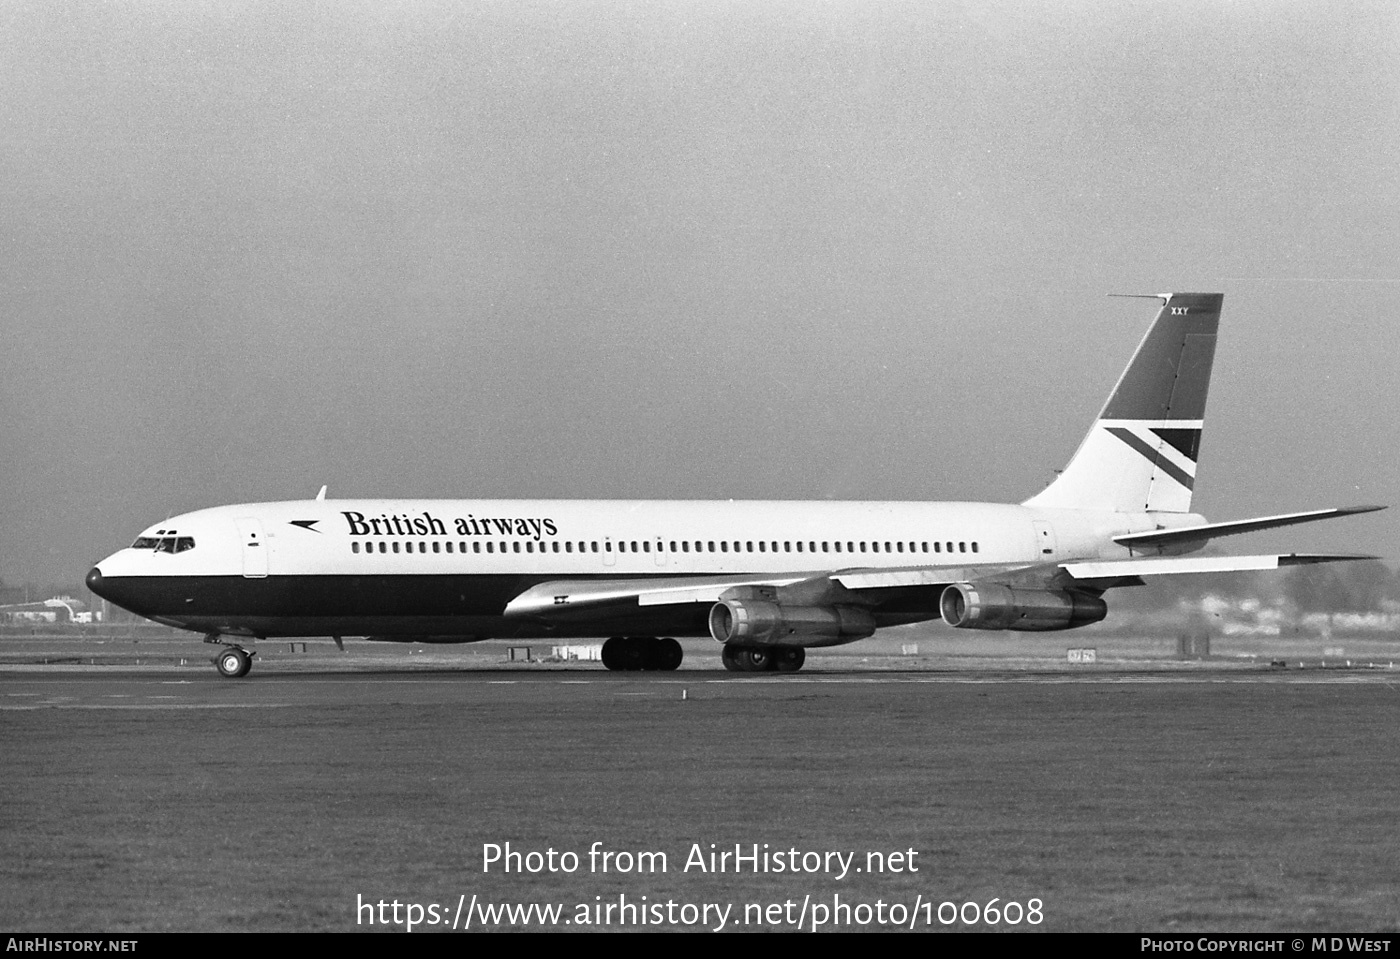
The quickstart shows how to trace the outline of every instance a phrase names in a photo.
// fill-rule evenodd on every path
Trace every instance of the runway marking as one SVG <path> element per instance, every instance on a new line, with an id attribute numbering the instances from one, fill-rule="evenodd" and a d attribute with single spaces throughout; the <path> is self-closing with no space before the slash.
<path id="1" fill-rule="evenodd" d="M 41 703 L 28 705 L 0 705 L 0 711 L 32 711 L 44 709 L 113 710 L 133 711 L 146 710 L 174 710 L 288 708 L 306 704 L 283 703 L 238 703 L 216 704 L 190 704 L 168 703 L 136 705 L 120 704 Z"/>

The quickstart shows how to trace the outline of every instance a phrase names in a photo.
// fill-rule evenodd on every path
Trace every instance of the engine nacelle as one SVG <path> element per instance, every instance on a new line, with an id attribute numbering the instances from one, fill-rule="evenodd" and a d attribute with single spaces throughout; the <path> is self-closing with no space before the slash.
<path id="1" fill-rule="evenodd" d="M 996 584 L 960 583 L 947 586 L 940 597 L 940 609 L 944 622 L 953 627 L 990 630 L 1047 631 L 1068 629 L 1101 621 L 1107 616 L 1108 608 L 1103 600 L 1085 593 L 1067 590 L 1030 589 Z"/>
<path id="2" fill-rule="evenodd" d="M 765 600 L 726 598 L 712 607 L 709 617 L 709 629 L 713 638 L 722 643 L 811 647 L 843 645 L 870 636 L 876 629 L 875 619 L 868 610 L 852 606 L 787 606 Z"/>

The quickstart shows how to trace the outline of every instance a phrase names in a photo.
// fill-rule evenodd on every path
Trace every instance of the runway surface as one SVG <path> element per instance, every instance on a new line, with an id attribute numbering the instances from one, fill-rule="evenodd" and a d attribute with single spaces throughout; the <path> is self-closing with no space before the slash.
<path id="1" fill-rule="evenodd" d="M 475 668 L 269 661 L 244 680 L 222 680 L 209 665 L 0 667 L 0 809 L 1 925 L 17 931 L 401 929 L 415 904 L 421 930 L 449 928 L 467 912 L 477 928 L 1009 928 L 1000 907 L 1016 902 L 1017 928 L 1057 930 L 1384 930 L 1400 921 L 1400 858 L 1392 771 L 1400 757 L 1400 687 L 1395 671 L 1134 664 L 1085 668 L 820 668 L 786 677 L 694 669 L 668 674 L 613 674 L 592 666 Z M 736 851 L 772 868 L 780 851 L 795 868 L 703 869 L 705 856 Z M 575 871 L 543 868 L 549 850 L 576 855 Z M 487 909 L 534 904 L 563 911 L 508 915 Z M 515 871 L 487 861 L 507 847 L 522 858 Z M 606 871 L 588 853 L 614 853 Z M 995 898 L 996 923 L 980 911 Z"/>
<path id="2" fill-rule="evenodd" d="M 590 665 L 545 669 L 339 669 L 332 671 L 278 671 L 263 669 L 241 681 L 222 678 L 211 669 L 152 667 L 129 669 L 60 665 L 43 667 L 0 667 L 0 710 L 51 708 L 116 709 L 235 709 L 351 705 L 371 697 L 378 703 L 429 705 L 460 703 L 464 688 L 479 696 L 512 696 L 511 691 L 492 687 L 523 687 L 516 694 L 532 696 L 549 687 L 553 695 L 632 696 L 654 698 L 760 696 L 783 698 L 791 691 L 846 686 L 867 688 L 900 685 L 1255 685 L 1260 684 L 1323 685 L 1377 684 L 1400 690 L 1400 671 L 1382 668 L 1242 669 L 1237 667 L 1153 668 L 1149 666 L 1025 670 L 971 669 L 913 670 L 812 670 L 793 675 L 743 675 L 711 670 L 685 670 L 662 674 L 614 673 Z"/>

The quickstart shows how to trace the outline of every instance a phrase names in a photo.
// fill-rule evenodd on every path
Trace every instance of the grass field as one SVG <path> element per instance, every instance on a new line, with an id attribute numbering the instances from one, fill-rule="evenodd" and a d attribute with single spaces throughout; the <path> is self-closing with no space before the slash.
<path id="1" fill-rule="evenodd" d="M 862 673 L 820 672 L 798 682 L 689 672 L 662 678 L 573 671 L 508 683 L 519 672 L 373 673 L 327 680 L 266 665 L 243 684 L 212 677 L 172 688 L 191 709 L 45 708 L 1 711 L 0 925 L 15 930 L 355 930 L 357 898 L 457 906 L 459 896 L 510 902 L 596 903 L 627 901 L 752 904 L 817 902 L 898 903 L 1041 899 L 1046 930 L 1394 930 L 1400 921 L 1400 864 L 1394 770 L 1400 757 L 1400 693 L 1388 683 L 1251 682 L 1228 671 L 1185 682 L 989 682 L 975 669 L 937 682 L 860 682 Z M 683 872 L 690 845 L 856 852 L 916 850 L 918 872 L 855 875 Z M 515 851 L 572 851 L 584 857 L 576 874 L 483 873 L 483 844 L 510 842 Z M 605 850 L 666 852 L 666 873 L 589 873 L 586 852 L 595 841 Z"/>

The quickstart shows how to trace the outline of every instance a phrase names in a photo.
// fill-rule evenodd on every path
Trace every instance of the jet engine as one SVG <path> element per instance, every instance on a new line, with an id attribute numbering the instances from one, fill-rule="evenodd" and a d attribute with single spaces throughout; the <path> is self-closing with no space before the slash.
<path id="1" fill-rule="evenodd" d="M 745 646 L 764 645 L 811 647 L 843 645 L 870 636 L 876 629 L 874 617 L 867 609 L 851 606 L 790 606 L 768 601 L 745 598 L 724 598 L 710 609 L 709 628 L 713 638 L 722 643 L 734 643 Z"/>
<path id="2" fill-rule="evenodd" d="M 1107 616 L 1107 605 L 1102 599 L 1084 592 L 1069 590 L 1035 589 L 983 583 L 956 583 L 945 588 L 940 599 L 940 609 L 944 622 L 953 627 L 991 630 L 1041 631 L 1069 629 L 1101 621 Z"/>

